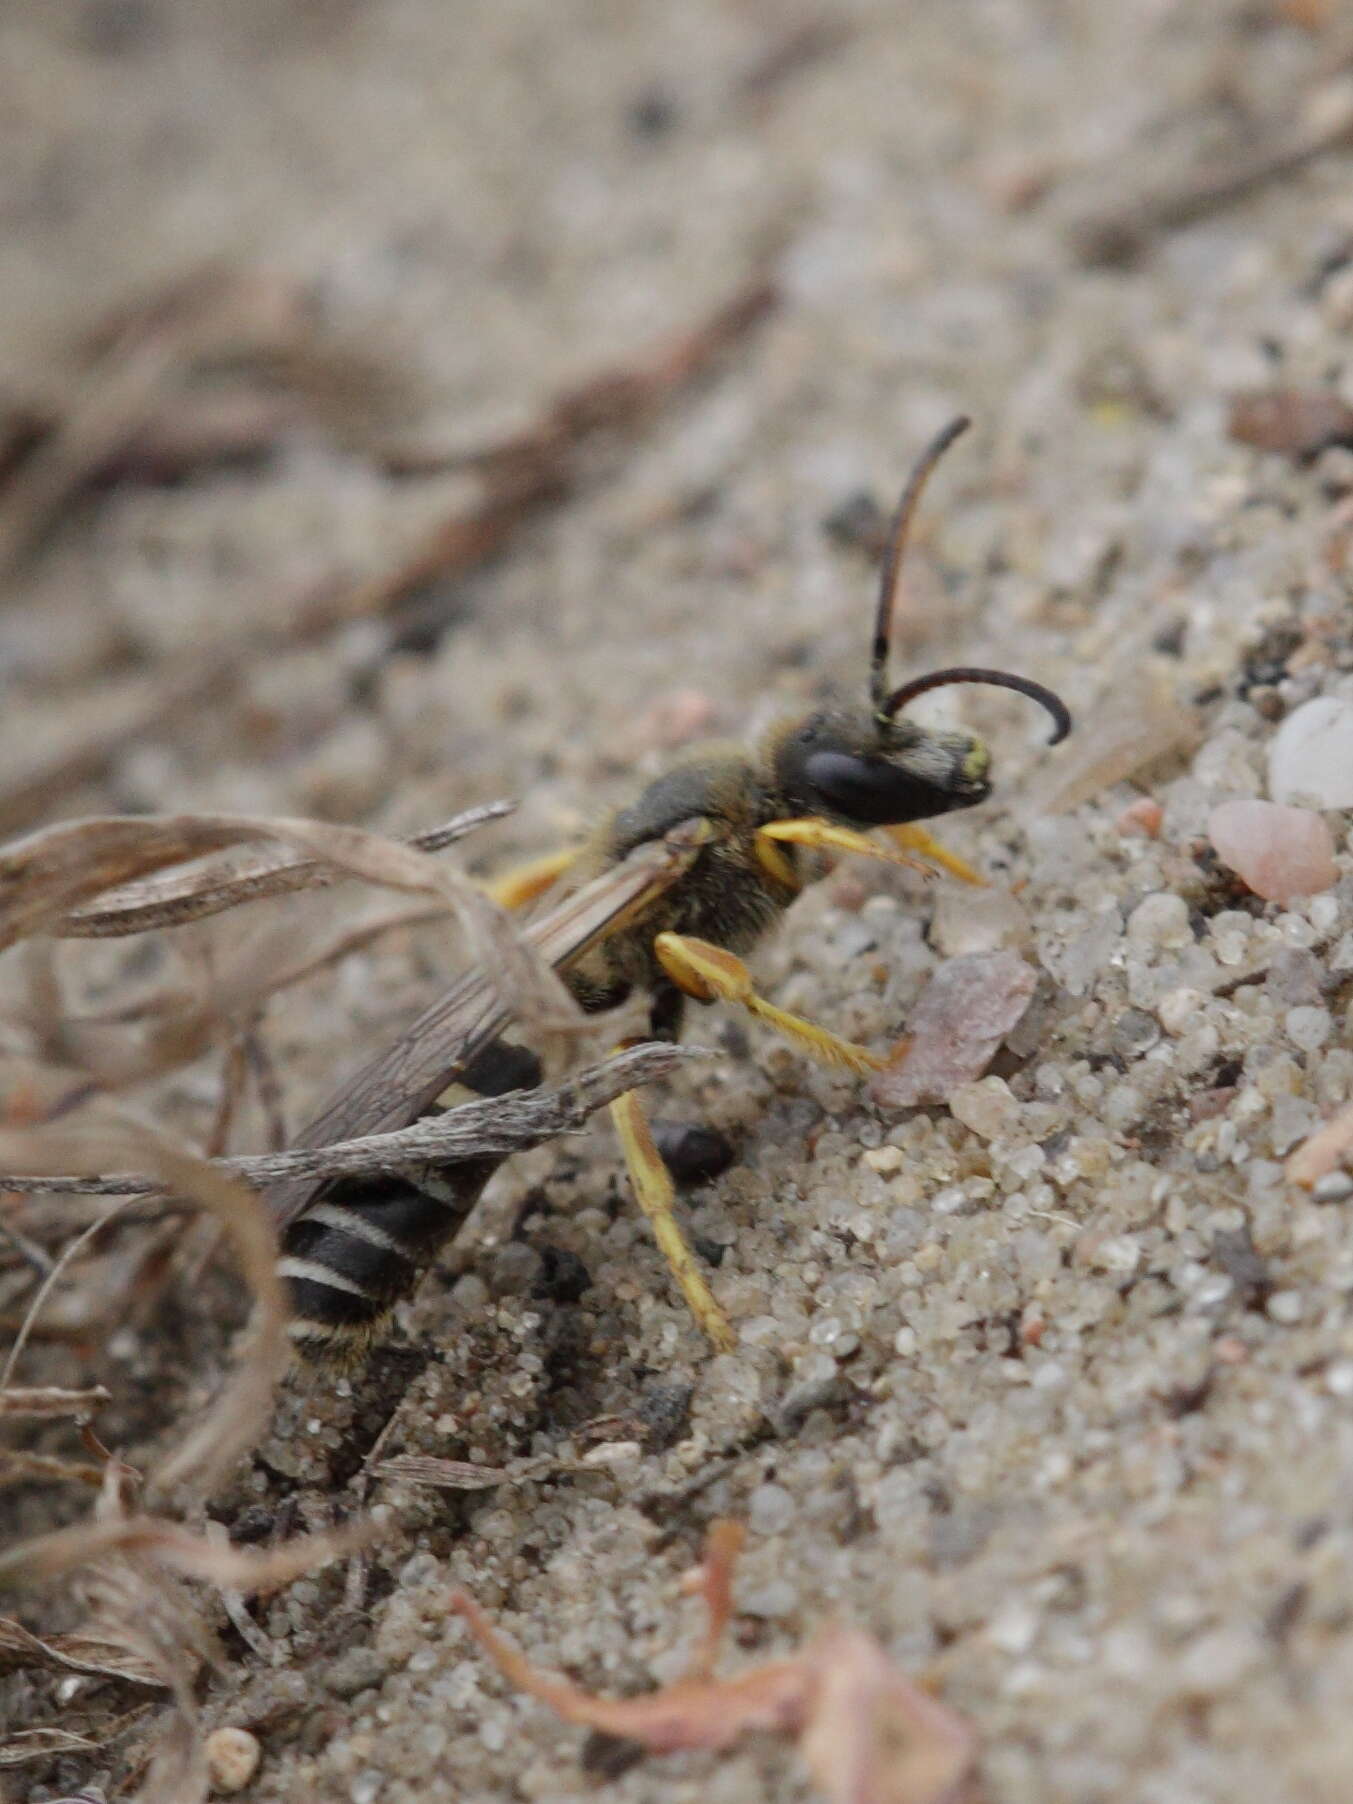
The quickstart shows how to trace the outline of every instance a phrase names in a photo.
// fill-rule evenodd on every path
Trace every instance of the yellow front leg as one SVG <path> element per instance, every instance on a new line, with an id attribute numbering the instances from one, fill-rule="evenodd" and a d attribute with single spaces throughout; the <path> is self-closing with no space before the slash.
<path id="1" fill-rule="evenodd" d="M 518 865 L 484 886 L 492 899 L 505 909 L 516 910 L 534 900 L 552 886 L 579 858 L 582 848 L 576 847 L 541 856 Z"/>
<path id="2" fill-rule="evenodd" d="M 973 886 L 987 887 L 987 880 L 963 859 L 946 848 L 918 823 L 909 823 L 884 829 L 899 847 L 918 853 L 960 880 Z"/>
<path id="3" fill-rule="evenodd" d="M 839 1038 L 810 1021 L 775 1006 L 757 993 L 745 963 L 730 952 L 698 938 L 663 931 L 654 940 L 655 953 L 668 976 L 686 994 L 702 1002 L 725 1001 L 743 1006 L 823 1064 L 863 1075 L 882 1069 L 885 1062 L 864 1048 Z"/>
<path id="4" fill-rule="evenodd" d="M 669 1173 L 654 1143 L 645 1109 L 637 1093 L 630 1090 L 610 1105 L 611 1116 L 622 1145 L 635 1196 L 652 1227 L 654 1236 L 698 1324 L 717 1351 L 730 1352 L 737 1343 L 732 1328 L 708 1286 L 680 1232 L 675 1217 L 675 1195 Z"/>
<path id="5" fill-rule="evenodd" d="M 926 829 L 914 823 L 884 828 L 897 849 L 887 848 L 863 833 L 813 816 L 773 821 L 758 830 L 758 855 L 772 872 L 782 857 L 775 842 L 790 843 L 816 849 L 855 853 L 934 876 L 932 865 L 937 865 L 964 882 L 985 887 L 985 880 L 965 861 L 942 846 Z"/>

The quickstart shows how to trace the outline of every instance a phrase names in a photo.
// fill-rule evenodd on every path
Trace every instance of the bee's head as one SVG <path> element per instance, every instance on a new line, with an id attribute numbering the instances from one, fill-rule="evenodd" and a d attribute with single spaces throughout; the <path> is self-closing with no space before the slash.
<path id="1" fill-rule="evenodd" d="M 929 731 L 905 720 L 879 724 L 866 710 L 824 709 L 782 729 L 771 749 L 777 789 L 794 814 L 822 816 L 856 826 L 891 825 L 922 820 L 980 802 L 990 794 L 990 755 L 983 741 L 963 732 Z"/>
<path id="2" fill-rule="evenodd" d="M 921 457 L 908 480 L 895 513 L 883 570 L 871 658 L 869 707 L 854 710 L 826 708 L 778 731 L 768 749 L 779 792 L 793 812 L 826 816 L 859 826 L 894 825 L 926 819 L 980 802 L 990 794 L 990 755 L 983 741 L 965 733 L 927 730 L 899 717 L 907 704 L 929 690 L 957 683 L 978 683 L 1012 689 L 1043 705 L 1054 721 L 1054 745 L 1070 732 L 1072 718 L 1060 698 L 1040 684 L 1006 672 L 961 666 L 929 673 L 889 692 L 886 671 L 892 617 L 909 526 L 924 482 L 940 456 L 969 423 L 959 417 L 942 430 Z"/>

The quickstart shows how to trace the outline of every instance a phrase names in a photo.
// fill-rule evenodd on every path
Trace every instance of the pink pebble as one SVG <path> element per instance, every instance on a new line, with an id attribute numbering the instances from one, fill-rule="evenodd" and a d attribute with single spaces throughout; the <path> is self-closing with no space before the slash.
<path id="1" fill-rule="evenodd" d="M 1156 839 L 1159 835 L 1164 812 L 1160 804 L 1152 797 L 1141 796 L 1122 811 L 1115 824 L 1118 832 L 1125 836 L 1140 836 Z"/>
<path id="2" fill-rule="evenodd" d="M 1332 836 L 1323 816 L 1309 810 L 1261 800 L 1239 800 L 1221 804 L 1211 812 L 1207 833 L 1220 860 L 1237 874 L 1253 892 L 1267 900 L 1284 902 L 1322 892 L 1333 885 L 1337 877 Z"/>

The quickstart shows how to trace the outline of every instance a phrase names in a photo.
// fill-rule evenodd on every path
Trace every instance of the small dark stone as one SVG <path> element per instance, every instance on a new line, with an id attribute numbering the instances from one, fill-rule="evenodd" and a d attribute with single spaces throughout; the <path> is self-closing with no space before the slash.
<path id="1" fill-rule="evenodd" d="M 724 1246 L 698 1234 L 690 1236 L 693 1249 L 705 1263 L 716 1268 L 720 1267 L 728 1249 Z"/>
<path id="2" fill-rule="evenodd" d="M 579 1256 L 567 1249 L 548 1244 L 538 1247 L 542 1269 L 533 1291 L 536 1297 L 562 1303 L 576 1303 L 591 1286 L 592 1281 L 587 1267 Z"/>
<path id="3" fill-rule="evenodd" d="M 655 1120 L 652 1125 L 654 1142 L 675 1183 L 688 1185 L 709 1181 L 729 1168 L 736 1158 L 734 1148 L 725 1136 L 716 1130 L 698 1123 L 663 1120 Z"/>
<path id="4" fill-rule="evenodd" d="M 678 105 L 672 94 L 660 85 L 655 84 L 637 95 L 630 105 L 627 116 L 630 129 L 636 137 L 651 140 L 664 136 L 674 128 L 680 117 Z"/>
<path id="5" fill-rule="evenodd" d="M 236 1545 L 249 1545 L 267 1541 L 274 1532 L 277 1519 L 276 1508 L 267 1504 L 253 1503 L 244 1508 L 229 1528 L 231 1542 Z"/>
<path id="6" fill-rule="evenodd" d="M 1173 620 L 1157 632 L 1152 639 L 1152 649 L 1161 655 L 1179 657 L 1182 653 L 1187 627 L 1187 621 L 1180 617 Z"/>
<path id="7" fill-rule="evenodd" d="M 623 1776 L 644 1758 L 645 1750 L 639 1742 L 594 1730 L 589 1733 L 584 1742 L 580 1759 L 583 1770 L 592 1778 L 602 1781 L 613 1781 Z"/>
<path id="8" fill-rule="evenodd" d="M 1248 1226 L 1232 1231 L 1220 1231 L 1215 1234 L 1212 1247 L 1212 1257 L 1233 1282 L 1237 1301 L 1247 1308 L 1261 1309 L 1275 1288 L 1269 1266 L 1255 1248 Z"/>
<path id="9" fill-rule="evenodd" d="M 873 558 L 880 555 L 887 543 L 888 519 L 874 495 L 866 489 L 852 491 L 822 518 L 822 527 L 827 536 L 838 544 L 863 551 Z"/>
<path id="10" fill-rule="evenodd" d="M 673 1445 L 684 1434 L 689 1418 L 689 1411 L 694 1389 L 690 1383 L 666 1383 L 658 1382 L 646 1388 L 639 1404 L 638 1417 L 645 1431 L 645 1442 L 650 1451 L 661 1451 Z"/>
<path id="11" fill-rule="evenodd" d="M 1158 1042 L 1162 1032 L 1154 1017 L 1139 1009 L 1127 1008 L 1117 1019 L 1109 1031 L 1108 1046 L 1110 1053 L 1126 1060 L 1133 1060 L 1141 1056 Z"/>

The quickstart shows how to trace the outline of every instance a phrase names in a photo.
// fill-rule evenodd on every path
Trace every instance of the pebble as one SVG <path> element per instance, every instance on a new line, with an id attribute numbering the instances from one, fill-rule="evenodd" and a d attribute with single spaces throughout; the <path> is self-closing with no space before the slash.
<path id="1" fill-rule="evenodd" d="M 938 893 L 929 935 L 932 945 L 945 959 L 1005 949 L 1022 950 L 1031 946 L 1033 937 L 1029 917 L 1019 901 L 1009 891 L 993 887 L 979 890 L 950 884 Z"/>
<path id="2" fill-rule="evenodd" d="M 1353 701 L 1324 695 L 1304 703 L 1288 716 L 1273 737 L 1269 752 L 1268 783 L 1270 796 L 1278 803 L 1304 801 L 1319 808 L 1353 808 Z"/>
<path id="3" fill-rule="evenodd" d="M 880 1147 L 866 1150 L 861 1156 L 861 1161 L 865 1166 L 881 1176 L 887 1176 L 899 1171 L 905 1162 L 905 1155 L 902 1148 L 888 1143 Z"/>
<path id="4" fill-rule="evenodd" d="M 981 1077 L 1003 1038 L 1022 1018 L 1037 984 L 1035 968 L 1009 949 L 951 959 L 938 969 L 913 1008 L 907 1024 L 910 1036 L 900 1057 L 873 1079 L 870 1095 L 879 1106 L 894 1109 L 947 1101 L 958 1087 Z"/>
<path id="5" fill-rule="evenodd" d="M 1220 860 L 1237 874 L 1254 893 L 1268 900 L 1285 902 L 1328 889 L 1336 882 L 1333 839 L 1324 818 L 1308 810 L 1260 800 L 1240 800 L 1223 803 L 1211 812 L 1207 832 Z"/>
<path id="6" fill-rule="evenodd" d="M 1164 815 L 1163 807 L 1153 797 L 1141 796 L 1125 808 L 1115 822 L 1116 832 L 1125 837 L 1142 837 L 1154 839 L 1159 837 Z"/>
<path id="7" fill-rule="evenodd" d="M 236 1793 L 250 1783 L 259 1765 L 261 1754 L 260 1744 L 255 1736 L 246 1730 L 228 1726 L 217 1729 L 207 1736 L 203 1749 L 210 1788 L 217 1793 Z"/>
<path id="8" fill-rule="evenodd" d="M 1173 1037 L 1181 1036 L 1189 1028 L 1205 1000 L 1203 993 L 1194 988 L 1185 986 L 1167 991 L 1159 1000 L 1156 1006 L 1156 1014 L 1164 1031 Z"/>
<path id="9" fill-rule="evenodd" d="M 1325 1044 L 1332 1030 L 1332 1021 L 1329 1011 L 1322 1006 L 1303 1005 L 1290 1008 L 1285 1016 L 1284 1025 L 1287 1036 L 1296 1046 L 1305 1051 L 1313 1051 Z"/>
<path id="10" fill-rule="evenodd" d="M 1020 1107 L 1005 1081 L 997 1077 L 990 1077 L 959 1086 L 950 1094 L 949 1107 L 954 1117 L 983 1139 L 990 1140 L 1009 1135 L 1018 1124 Z"/>
<path id="11" fill-rule="evenodd" d="M 1190 928 L 1188 905 L 1182 897 L 1166 890 L 1146 895 L 1132 912 L 1127 923 L 1127 935 L 1137 946 L 1173 948 L 1191 943 L 1193 935 Z"/>

